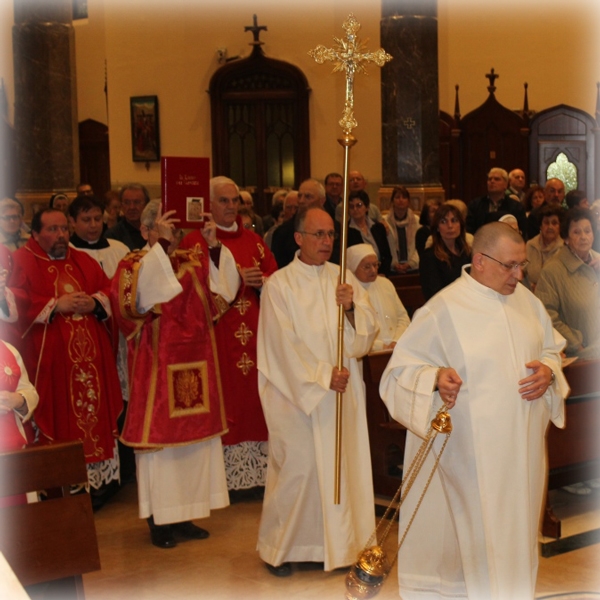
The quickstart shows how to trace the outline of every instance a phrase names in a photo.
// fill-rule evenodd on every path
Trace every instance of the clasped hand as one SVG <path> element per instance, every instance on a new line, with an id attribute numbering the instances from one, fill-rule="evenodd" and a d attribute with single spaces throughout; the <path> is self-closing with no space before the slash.
<path id="1" fill-rule="evenodd" d="M 546 365 L 537 360 L 525 364 L 526 368 L 534 370 L 533 374 L 519 381 L 519 392 L 522 398 L 529 401 L 540 398 L 547 390 L 552 380 L 552 370 Z"/>
<path id="2" fill-rule="evenodd" d="M 80 291 L 66 294 L 58 298 L 55 309 L 58 313 L 65 314 L 71 313 L 86 314 L 91 313 L 95 307 L 95 302 L 93 298 L 84 292 Z"/>

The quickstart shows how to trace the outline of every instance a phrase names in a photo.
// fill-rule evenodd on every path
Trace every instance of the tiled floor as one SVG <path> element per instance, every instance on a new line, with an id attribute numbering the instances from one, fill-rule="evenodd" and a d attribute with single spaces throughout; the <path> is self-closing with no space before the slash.
<path id="1" fill-rule="evenodd" d="M 146 522 L 137 519 L 136 484 L 129 484 L 95 515 L 102 566 L 101 571 L 84 576 L 86 600 L 175 600 L 200 599 L 223 600 L 235 599 L 254 600 L 344 599 L 344 571 L 328 573 L 307 566 L 286 579 L 278 579 L 269 574 L 258 557 L 255 548 L 261 505 L 259 501 L 243 502 L 212 513 L 211 518 L 197 523 L 210 530 L 211 536 L 208 540 L 184 542 L 174 549 L 162 550 L 150 545 Z M 586 591 L 600 593 L 600 543 L 547 559 L 541 557 L 537 589 L 537 598 L 549 598 L 560 594 L 561 600 L 571 597 L 570 593 Z M 563 537 L 591 528 L 600 527 L 600 492 L 586 498 L 570 497 L 564 492 L 554 492 L 552 500 L 558 515 L 567 517 L 563 524 Z M 399 593 L 394 569 L 377 598 L 383 600 L 398 599 Z M 389 540 L 390 552 L 397 541 L 394 536 Z"/>

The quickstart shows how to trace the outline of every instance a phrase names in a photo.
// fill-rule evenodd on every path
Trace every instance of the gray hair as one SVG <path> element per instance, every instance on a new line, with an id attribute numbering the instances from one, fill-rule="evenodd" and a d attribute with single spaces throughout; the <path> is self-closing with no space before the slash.
<path id="1" fill-rule="evenodd" d="M 141 224 L 145 226 L 149 229 L 153 228 L 155 224 L 160 206 L 162 201 L 158 199 L 155 199 L 148 202 L 144 208 L 141 214 Z"/>
<path id="2" fill-rule="evenodd" d="M 488 177 L 492 175 L 493 174 L 497 174 L 501 176 L 504 180 L 504 181 L 508 183 L 508 174 L 506 170 L 498 167 L 492 167 L 488 173 Z"/>
<path id="3" fill-rule="evenodd" d="M 150 201 L 150 197 L 147 188 L 143 185 L 139 183 L 129 183 L 122 186 L 119 190 L 119 200 L 122 201 L 124 192 L 128 190 L 137 190 L 142 191 L 146 204 Z"/>
<path id="4" fill-rule="evenodd" d="M 209 183 L 210 187 L 210 199 L 211 203 L 215 198 L 216 190 L 220 186 L 229 184 L 235 186 L 239 197 L 239 188 L 235 182 L 231 179 L 227 177 L 223 176 L 217 176 L 210 179 Z"/>

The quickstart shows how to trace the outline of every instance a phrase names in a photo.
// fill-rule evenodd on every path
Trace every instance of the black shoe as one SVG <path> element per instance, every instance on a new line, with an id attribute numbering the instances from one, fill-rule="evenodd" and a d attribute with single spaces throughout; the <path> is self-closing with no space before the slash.
<path id="1" fill-rule="evenodd" d="M 172 531 L 176 534 L 184 538 L 189 539 L 204 539 L 208 538 L 210 534 L 207 530 L 201 528 L 195 525 L 190 521 L 175 523 L 171 525 Z"/>
<path id="2" fill-rule="evenodd" d="M 277 577 L 286 577 L 292 575 L 292 568 L 291 563 L 287 562 L 277 566 L 273 566 L 267 563 L 264 563 L 271 574 Z"/>
<path id="3" fill-rule="evenodd" d="M 177 543 L 173 535 L 172 529 L 170 525 L 166 525 L 158 526 L 156 525 L 150 529 L 151 541 L 153 545 L 160 548 L 167 549 L 176 547 Z"/>

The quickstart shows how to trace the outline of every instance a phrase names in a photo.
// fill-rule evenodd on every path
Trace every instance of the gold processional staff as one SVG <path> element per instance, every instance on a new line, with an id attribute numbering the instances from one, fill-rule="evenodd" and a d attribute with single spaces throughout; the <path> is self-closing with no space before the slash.
<path id="1" fill-rule="evenodd" d="M 443 405 L 431 423 L 428 433 L 403 477 L 399 488 L 386 511 L 346 578 L 346 600 L 365 600 L 378 594 L 397 556 L 397 552 L 405 539 L 435 472 L 452 431 L 452 422 Z M 342 119 L 338 121 L 345 135 L 337 141 L 344 147 L 344 175 L 342 232 L 340 254 L 340 283 L 345 283 L 347 237 L 349 149 L 358 141 L 352 136 L 351 130 L 358 125 L 353 115 L 354 101 L 353 92 L 354 76 L 357 71 L 366 72 L 363 62 L 373 62 L 381 67 L 393 58 L 382 49 L 372 53 L 364 52 L 364 44 L 359 41 L 356 35 L 361 26 L 351 13 L 343 25 L 346 35 L 346 40 L 335 39 L 337 49 L 328 49 L 321 45 L 308 53 L 319 65 L 329 60 L 335 63 L 333 71 L 346 71 L 346 97 Z M 414 510 L 403 533 L 399 535 L 399 543 L 394 558 L 390 561 L 383 547 L 404 500 L 432 449 L 436 436 L 441 433 L 446 436 Z M 342 393 L 336 393 L 335 495 L 334 504 L 340 504 L 342 417 Z M 344 309 L 340 305 L 338 319 L 338 333 L 337 368 L 343 369 L 343 343 Z M 378 541 L 378 531 L 381 535 Z"/>
<path id="2" fill-rule="evenodd" d="M 340 284 L 345 283 L 347 237 L 349 149 L 357 142 L 351 132 L 358 124 L 353 114 L 354 104 L 354 77 L 357 72 L 367 73 L 363 63 L 373 62 L 380 67 L 393 58 L 381 48 L 374 52 L 365 52 L 366 42 L 359 41 L 357 34 L 361 26 L 351 13 L 343 24 L 347 39 L 334 38 L 337 48 L 327 48 L 320 45 L 308 53 L 317 63 L 322 64 L 326 61 L 335 62 L 333 72 L 346 71 L 346 95 L 342 118 L 339 122 L 344 134 L 338 141 L 344 149 L 343 222 L 340 246 Z M 342 393 L 336 392 L 336 430 L 334 504 L 340 504 L 341 452 L 342 428 Z M 340 305 L 338 319 L 337 368 L 341 370 L 343 366 L 343 350 L 344 308 Z"/>

